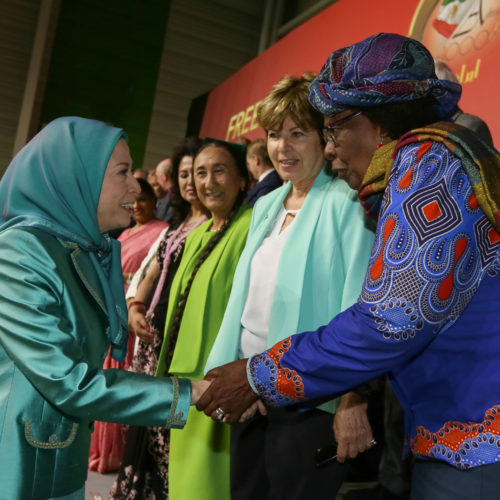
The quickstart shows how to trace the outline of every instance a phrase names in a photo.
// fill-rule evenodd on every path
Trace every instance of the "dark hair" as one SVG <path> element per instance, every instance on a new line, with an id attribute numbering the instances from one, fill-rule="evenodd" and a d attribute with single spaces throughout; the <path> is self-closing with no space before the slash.
<path id="1" fill-rule="evenodd" d="M 152 198 L 155 202 L 157 198 L 151 186 L 145 179 L 141 178 L 136 179 L 139 184 L 141 189 L 141 193 L 144 193 L 148 198 Z"/>
<path id="2" fill-rule="evenodd" d="M 239 175 L 245 180 L 245 190 L 249 189 L 248 188 L 250 178 L 246 163 L 246 146 L 216 139 L 206 138 L 197 152 L 196 156 L 208 147 L 216 147 L 223 148 L 230 153 L 234 160 L 238 170 Z"/>
<path id="3" fill-rule="evenodd" d="M 354 110 L 362 111 L 365 116 L 372 122 L 381 126 L 384 131 L 393 139 L 396 139 L 405 133 L 413 129 L 428 125 L 440 120 L 435 111 L 436 102 L 435 98 L 431 96 L 413 101 L 407 102 L 397 102 L 379 105 L 373 107 L 351 108 Z"/>
<path id="4" fill-rule="evenodd" d="M 181 197 L 180 193 L 178 180 L 179 168 L 182 158 L 186 156 L 190 156 L 194 158 L 201 145 L 201 139 L 194 137 L 188 137 L 174 147 L 172 157 L 172 174 L 171 178 L 172 184 L 172 190 L 169 204 L 172 208 L 172 215 L 170 221 L 171 228 L 176 228 L 184 221 L 188 214 L 191 207 L 189 203 Z"/>

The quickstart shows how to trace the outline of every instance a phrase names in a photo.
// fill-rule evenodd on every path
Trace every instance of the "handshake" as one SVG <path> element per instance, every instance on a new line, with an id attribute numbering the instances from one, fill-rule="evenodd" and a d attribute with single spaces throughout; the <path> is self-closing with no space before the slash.
<path id="1" fill-rule="evenodd" d="M 207 373 L 204 380 L 198 381 L 192 381 L 192 402 L 198 410 L 203 412 L 215 421 L 229 423 L 242 422 L 250 418 L 258 411 L 265 416 L 266 408 L 248 382 L 246 371 L 247 359 L 242 359 L 216 368 Z"/>

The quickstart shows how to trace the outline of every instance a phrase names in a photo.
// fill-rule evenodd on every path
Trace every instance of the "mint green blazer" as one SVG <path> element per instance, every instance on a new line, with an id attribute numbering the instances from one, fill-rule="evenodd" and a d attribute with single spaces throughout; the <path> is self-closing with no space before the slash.
<path id="1" fill-rule="evenodd" d="M 290 234 L 281 254 L 272 306 L 267 347 L 293 334 L 313 330 L 328 322 L 337 314 L 353 304 L 360 294 L 375 234 L 367 228 L 364 214 L 356 193 L 341 179 L 333 179 L 321 170 L 290 230 Z M 251 260 L 272 227 L 291 187 L 289 183 L 259 199 L 254 207 L 251 225 L 246 245 L 235 272 L 231 294 L 219 332 L 206 364 L 206 371 L 239 358 L 241 319 L 247 295 Z M 333 412 L 337 406 L 334 401 L 320 408 Z"/>
<path id="2" fill-rule="evenodd" d="M 20 226 L 0 232 L 0 499 L 35 499 L 63 496 L 82 488 L 86 479 L 90 438 L 94 419 L 136 425 L 169 425 L 182 428 L 187 417 L 191 396 L 191 388 L 188 380 L 150 377 L 120 370 L 102 370 L 102 365 L 109 348 L 106 335 L 107 315 L 99 282 L 89 258 L 76 244 L 63 241 L 39 229 Z"/>

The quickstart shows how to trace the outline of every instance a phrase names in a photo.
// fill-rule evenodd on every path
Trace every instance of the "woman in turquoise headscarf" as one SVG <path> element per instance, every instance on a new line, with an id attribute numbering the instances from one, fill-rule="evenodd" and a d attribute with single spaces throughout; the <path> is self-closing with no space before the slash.
<path id="1" fill-rule="evenodd" d="M 140 188 L 131 173 L 131 160 L 124 131 L 97 121 L 74 117 L 54 120 L 25 146 L 13 160 L 0 183 L 0 467 L 0 498 L 25 498 L 36 499 L 59 498 L 83 499 L 90 439 L 93 419 L 136 425 L 166 425 L 180 428 L 184 426 L 191 400 L 196 401 L 203 386 L 183 379 L 159 378 L 117 370 L 101 370 L 102 363 L 110 347 L 113 357 L 119 361 L 125 357 L 128 331 L 120 261 L 120 244 L 106 235 L 111 229 L 127 226 L 130 220 L 130 208 Z"/>

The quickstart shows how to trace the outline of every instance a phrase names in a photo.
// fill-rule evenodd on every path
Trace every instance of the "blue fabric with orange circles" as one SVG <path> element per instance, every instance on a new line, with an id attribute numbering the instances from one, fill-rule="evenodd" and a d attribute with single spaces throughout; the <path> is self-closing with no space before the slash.
<path id="1" fill-rule="evenodd" d="M 269 350 L 250 359 L 249 374 L 252 383 L 266 402 L 275 405 L 293 404 L 300 400 L 340 394 L 388 371 L 396 392 L 405 410 L 407 431 L 412 451 L 418 456 L 442 460 L 462 469 L 500 461 L 500 394 L 493 388 L 500 386 L 500 324 L 498 310 L 500 291 L 500 237 L 474 200 L 472 186 L 458 157 L 442 144 L 409 143 L 398 151 L 382 201 L 376 237 L 362 293 L 357 303 L 317 331 L 289 337 Z"/>

